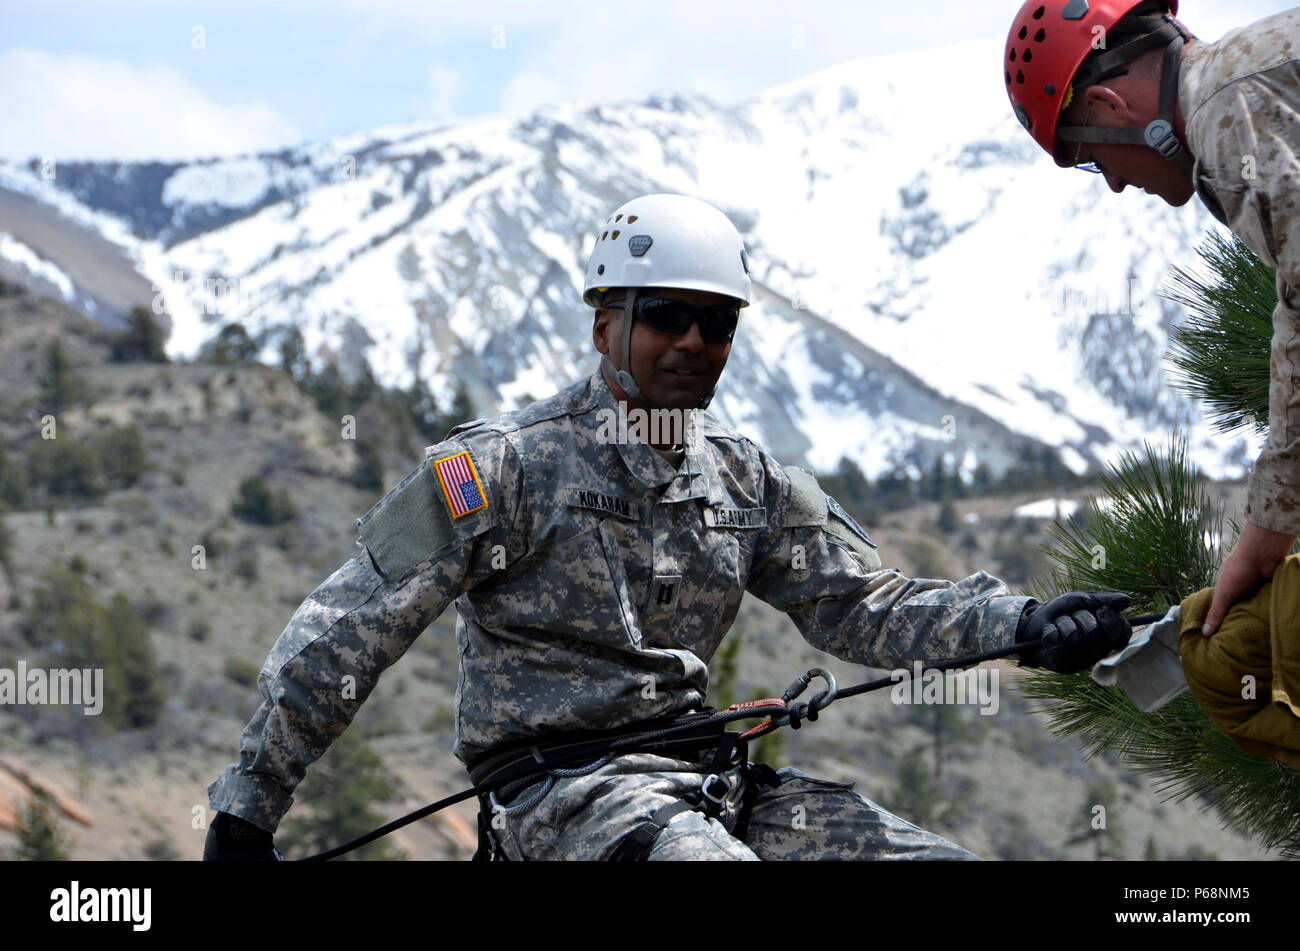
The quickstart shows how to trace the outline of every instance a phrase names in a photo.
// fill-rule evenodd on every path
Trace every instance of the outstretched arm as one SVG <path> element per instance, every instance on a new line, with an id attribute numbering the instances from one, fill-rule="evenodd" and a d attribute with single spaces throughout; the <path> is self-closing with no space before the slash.
<path id="1" fill-rule="evenodd" d="M 777 512 L 756 547 L 747 590 L 791 616 L 804 638 L 815 646 L 845 660 L 875 667 L 903 667 L 915 660 L 937 662 L 1014 644 L 1017 625 L 1030 598 L 1012 595 L 1004 583 L 982 571 L 959 581 L 906 578 L 898 569 L 882 568 L 874 543 L 846 512 L 823 492 L 809 472 L 781 467 L 764 454 L 769 508 Z"/>

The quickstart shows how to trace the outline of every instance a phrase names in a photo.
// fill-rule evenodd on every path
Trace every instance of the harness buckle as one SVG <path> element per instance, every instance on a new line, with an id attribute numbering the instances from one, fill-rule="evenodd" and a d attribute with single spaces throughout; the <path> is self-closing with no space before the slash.
<path id="1" fill-rule="evenodd" d="M 704 798 L 710 801 L 716 806 L 721 807 L 726 796 L 732 789 L 732 783 L 725 777 L 716 773 L 711 773 L 701 782 L 700 791 Z M 719 789 L 722 790 L 715 794 L 714 790 Z"/>

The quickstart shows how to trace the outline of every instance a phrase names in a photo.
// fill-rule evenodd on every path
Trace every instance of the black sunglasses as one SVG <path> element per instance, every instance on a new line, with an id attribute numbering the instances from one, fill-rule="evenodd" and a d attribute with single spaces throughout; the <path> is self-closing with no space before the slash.
<path id="1" fill-rule="evenodd" d="M 717 342 L 732 339 L 739 321 L 739 308 L 728 306 L 698 306 L 674 299 L 637 296 L 634 305 L 634 318 L 642 321 L 659 331 L 675 335 L 685 334 L 695 322 L 699 324 L 701 337 L 707 341 Z M 616 301 L 603 305 L 610 308 L 625 309 L 625 301 Z"/>

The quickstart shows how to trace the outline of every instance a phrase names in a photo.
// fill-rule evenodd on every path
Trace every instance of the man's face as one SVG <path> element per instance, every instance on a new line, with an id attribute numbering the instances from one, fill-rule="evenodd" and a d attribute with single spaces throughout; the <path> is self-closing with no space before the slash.
<path id="1" fill-rule="evenodd" d="M 630 343 L 631 371 L 642 391 L 655 403 L 664 408 L 686 409 L 694 406 L 715 387 L 729 356 L 732 341 L 706 341 L 701 337 L 698 321 L 685 334 L 677 335 L 662 332 L 638 320 L 632 327 Z M 596 310 L 593 337 L 597 350 L 603 354 L 609 354 L 615 365 L 621 369 L 621 343 L 625 313 L 622 309 L 602 308 Z M 637 296 L 671 298 L 699 306 L 735 305 L 734 299 L 714 293 L 679 289 L 639 288 Z M 615 395 L 622 400 L 627 398 L 615 382 Z"/>
<path id="2" fill-rule="evenodd" d="M 1191 179 L 1174 164 L 1147 146 L 1091 143 L 1063 143 L 1062 148 L 1071 160 L 1077 155 L 1079 163 L 1092 162 L 1100 168 L 1110 188 L 1118 194 L 1129 185 L 1139 187 L 1176 207 L 1186 204 L 1196 191 Z M 1124 98 L 1105 86 L 1092 86 L 1085 91 L 1086 101 L 1073 103 L 1062 117 L 1061 125 L 1142 129 L 1156 115 L 1145 117 L 1135 111 Z"/>

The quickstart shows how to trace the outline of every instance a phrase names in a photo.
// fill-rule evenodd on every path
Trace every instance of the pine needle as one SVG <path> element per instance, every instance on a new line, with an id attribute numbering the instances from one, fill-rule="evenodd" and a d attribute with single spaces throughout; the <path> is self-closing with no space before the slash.
<path id="1" fill-rule="evenodd" d="M 1102 499 L 1088 499 L 1084 514 L 1053 525 L 1043 550 L 1056 565 L 1041 591 L 1098 590 L 1122 591 L 1130 596 L 1136 613 L 1164 611 L 1193 592 L 1213 583 L 1218 553 L 1206 542 L 1222 534 L 1222 511 L 1210 501 L 1203 476 L 1188 462 L 1186 440 L 1174 439 L 1164 455 L 1146 443 L 1143 455 L 1126 453 L 1098 480 Z"/>
<path id="2" fill-rule="evenodd" d="M 1261 431 L 1268 428 L 1268 393 L 1272 314 L 1277 302 L 1276 274 L 1235 237 L 1228 240 L 1213 232 L 1199 251 L 1209 271 L 1206 277 L 1176 267 L 1160 295 L 1191 310 L 1190 318 L 1171 332 L 1169 361 L 1172 365 L 1171 378 L 1179 390 L 1205 403 L 1216 430 L 1227 433 L 1249 424 Z"/>

